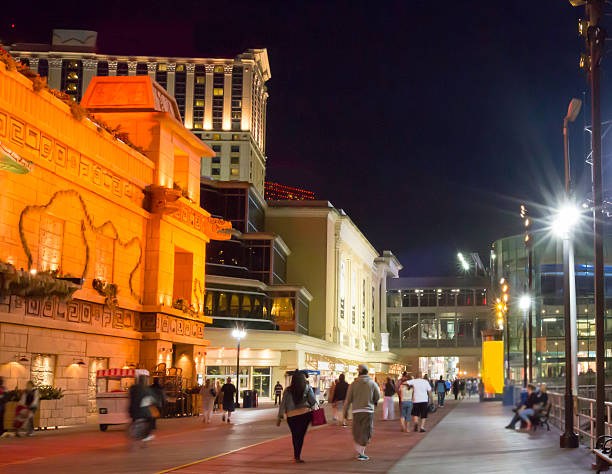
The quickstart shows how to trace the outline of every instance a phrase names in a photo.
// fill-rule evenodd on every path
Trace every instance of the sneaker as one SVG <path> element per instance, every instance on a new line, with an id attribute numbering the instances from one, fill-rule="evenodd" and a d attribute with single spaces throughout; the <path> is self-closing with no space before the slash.
<path id="1" fill-rule="evenodd" d="M 156 437 L 155 436 L 154 434 L 151 434 L 141 440 L 144 442 L 147 442 L 152 440 Z"/>
<path id="2" fill-rule="evenodd" d="M 344 424 L 343 422 L 342 427 L 347 427 L 348 426 L 345 422 Z"/>
<path id="3" fill-rule="evenodd" d="M 507 425 L 506 427 L 505 425 L 505 429 L 515 430 L 515 427 L 511 425 Z"/>
<path id="4" fill-rule="evenodd" d="M 426 432 L 426 430 L 422 428 L 420 430 L 421 433 Z"/>
<path id="5" fill-rule="evenodd" d="M 34 435 L 34 433 L 33 432 L 29 432 L 25 435 L 29 437 L 35 436 Z"/>
<path id="6" fill-rule="evenodd" d="M 360 454 L 357 458 L 358 460 L 363 461 L 369 460 L 369 456 Z"/>
<path id="7" fill-rule="evenodd" d="M 229 422 L 231 421 L 229 417 L 227 419 L 227 423 L 231 423 Z"/>

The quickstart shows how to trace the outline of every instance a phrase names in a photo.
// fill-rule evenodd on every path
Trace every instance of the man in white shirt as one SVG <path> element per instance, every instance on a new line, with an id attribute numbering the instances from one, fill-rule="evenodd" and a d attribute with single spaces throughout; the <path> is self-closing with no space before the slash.
<path id="1" fill-rule="evenodd" d="M 432 401 L 432 390 L 429 381 L 425 379 L 425 374 L 422 378 L 409 380 L 405 383 L 413 387 L 414 391 L 413 396 L 413 405 L 411 414 L 412 414 L 414 425 L 414 431 L 419 433 L 419 417 L 421 421 L 420 432 L 425 432 L 425 425 L 428 414 L 429 403 Z"/>

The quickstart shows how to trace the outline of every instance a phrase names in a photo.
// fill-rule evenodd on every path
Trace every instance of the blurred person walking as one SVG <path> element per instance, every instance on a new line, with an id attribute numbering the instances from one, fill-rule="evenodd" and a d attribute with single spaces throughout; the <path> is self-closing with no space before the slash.
<path id="1" fill-rule="evenodd" d="M 364 461 L 370 459 L 365 454 L 365 449 L 371 438 L 373 430 L 374 412 L 376 406 L 380 398 L 380 393 L 377 383 L 368 376 L 368 368 L 366 364 L 360 364 L 358 367 L 358 377 L 350 384 L 347 394 L 343 413 L 346 420 L 349 407 L 353 406 L 352 412 L 353 416 L 352 432 L 354 441 L 354 447 L 358 454 L 357 460 Z"/>
<path id="2" fill-rule="evenodd" d="M 4 383 L 4 379 L 0 376 L 0 436 L 4 434 L 5 430 L 4 423 L 4 417 L 6 405 L 7 392 Z"/>
<path id="3" fill-rule="evenodd" d="M 301 453 L 305 436 L 309 425 L 312 421 L 312 409 L 316 404 L 315 394 L 310 386 L 306 381 L 306 377 L 303 371 L 297 370 L 292 377 L 291 384 L 284 390 L 278 413 L 277 422 L 277 426 L 280 426 L 282 419 L 286 416 L 291 433 L 294 451 L 294 459 L 296 463 L 301 463 L 305 462 L 301 458 Z"/>
<path id="4" fill-rule="evenodd" d="M 159 379 L 160 378 L 155 377 L 153 383 L 150 388 L 154 400 L 154 404 L 150 408 L 152 418 L 151 419 L 151 429 L 156 431 L 156 419 L 161 417 L 162 412 L 166 403 L 166 398 L 165 391 L 161 385 Z"/>
<path id="5" fill-rule="evenodd" d="M 203 423 L 210 423 L 212 418 L 212 414 L 215 402 L 217 398 L 217 393 L 213 384 L 212 380 L 210 378 L 205 380 L 205 384 L 200 388 L 200 393 L 202 400 L 202 407 L 201 409 L 203 417 Z"/>
<path id="6" fill-rule="evenodd" d="M 452 392 L 454 396 L 454 399 L 457 400 L 459 392 L 459 381 L 460 380 L 456 379 L 452 382 Z"/>
<path id="7" fill-rule="evenodd" d="M 408 376 L 400 385 L 398 391 L 398 395 L 400 399 L 400 417 L 401 427 L 403 432 L 408 432 L 411 413 L 413 405 L 413 398 L 414 388 L 406 383 L 413 378 Z"/>
<path id="8" fill-rule="evenodd" d="M 393 381 L 389 376 L 387 379 L 383 387 L 383 392 L 384 396 L 383 403 L 383 419 L 385 420 L 389 419 L 394 421 L 394 413 L 393 396 L 395 395 L 396 391 L 395 385 Z"/>
<path id="9" fill-rule="evenodd" d="M 334 419 L 337 419 L 339 424 L 341 423 L 343 427 L 347 426 L 346 422 L 346 418 L 344 415 L 344 409 L 345 401 L 347 393 L 349 386 L 345 379 L 344 372 L 339 377 L 338 381 L 335 385 L 332 401 L 332 405 L 334 410 Z"/>
<path id="10" fill-rule="evenodd" d="M 217 379 L 215 383 L 215 390 L 217 395 L 215 401 L 214 400 L 213 412 L 218 411 L 221 405 L 221 384 L 218 379 Z"/>
<path id="11" fill-rule="evenodd" d="M 22 421 L 21 425 L 15 427 L 15 432 L 16 436 L 21 436 L 19 434 L 22 429 L 26 431 L 26 436 L 34 436 L 34 416 L 39 406 L 40 398 L 38 389 L 34 385 L 32 381 L 28 381 L 26 387 L 21 396 L 17 409 L 21 414 L 20 418 Z"/>
<path id="12" fill-rule="evenodd" d="M 282 396 L 283 388 L 279 381 L 278 380 L 275 386 L 274 385 L 275 401 L 275 406 L 279 404 L 280 404 Z"/>
<path id="13" fill-rule="evenodd" d="M 441 374 L 439 380 L 436 381 L 434 387 L 434 391 L 436 392 L 438 400 L 438 407 L 443 407 L 446 393 L 446 383 L 443 379 L 442 375 Z"/>
<path id="14" fill-rule="evenodd" d="M 221 387 L 221 391 L 222 395 L 221 398 L 223 407 L 223 412 L 222 421 L 226 421 L 226 414 L 227 416 L 227 422 L 230 423 L 230 419 L 231 415 L 235 410 L 236 387 L 231 383 L 231 377 L 227 377 L 226 383 Z"/>
<path id="15" fill-rule="evenodd" d="M 412 414 L 414 425 L 414 432 L 425 432 L 425 425 L 429 410 L 429 404 L 432 400 L 432 390 L 425 373 L 422 379 L 418 379 L 410 380 L 406 383 L 414 388 Z M 420 420 L 420 430 L 419 427 L 419 418 Z"/>
<path id="16" fill-rule="evenodd" d="M 129 416 L 133 419 L 128 430 L 128 434 L 134 441 L 141 440 L 145 442 L 152 440 L 155 436 L 151 433 L 152 427 L 152 422 L 153 418 L 149 407 L 154 404 L 154 398 L 150 389 L 147 385 L 147 375 L 139 375 L 136 380 L 136 383 L 129 388 Z"/>

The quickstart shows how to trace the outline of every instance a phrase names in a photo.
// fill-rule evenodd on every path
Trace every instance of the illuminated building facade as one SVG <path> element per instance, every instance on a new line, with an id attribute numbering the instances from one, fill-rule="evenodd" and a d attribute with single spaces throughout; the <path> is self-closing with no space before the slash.
<path id="1" fill-rule="evenodd" d="M 534 378 L 555 385 L 564 385 L 565 359 L 562 240 L 544 235 L 537 239 L 533 248 L 533 324 Z M 497 286 L 502 277 L 507 280 L 509 297 L 510 361 L 512 379 L 519 384 L 523 377 L 523 330 L 524 312 L 518 308 L 518 301 L 527 286 L 528 272 L 528 258 L 522 235 L 499 239 L 493 243 L 492 252 L 495 257 L 491 262 L 493 281 Z M 595 385 L 595 326 L 593 260 L 592 238 L 586 233 L 580 233 L 574 240 L 576 291 L 576 308 L 578 345 L 577 350 L 579 385 Z M 611 257 L 612 239 L 607 234 L 604 241 L 605 249 L 604 275 L 605 281 L 605 308 L 606 328 L 612 324 L 612 262 Z M 606 365 L 611 368 L 612 340 L 606 335 Z M 611 371 L 608 367 L 606 377 L 609 384 Z M 586 396 L 595 396 L 592 392 Z"/>
<path id="2" fill-rule="evenodd" d="M 314 192 L 298 188 L 287 186 L 272 182 L 266 180 L 265 185 L 265 199 L 274 201 L 275 200 L 315 200 L 316 198 Z"/>
<path id="3" fill-rule="evenodd" d="M 92 31 L 74 30 L 53 30 L 52 44 L 16 44 L 4 47 L 17 59 L 28 65 L 34 71 L 48 78 L 49 87 L 65 92 L 76 101 L 80 101 L 93 76 L 148 76 L 166 89 L 175 99 L 185 126 L 214 149 L 216 155 L 203 157 L 200 174 L 218 180 L 248 181 L 252 183 L 263 197 L 266 162 L 266 125 L 268 93 L 266 83 L 271 77 L 266 49 L 250 49 L 232 59 L 113 55 L 98 53 L 96 47 L 97 33 Z"/>
<path id="4" fill-rule="evenodd" d="M 0 181 L 3 190 L 0 202 L 0 277 L 3 283 L 0 295 L 0 373 L 7 387 L 24 387 L 27 380 L 64 389 L 64 412 L 51 420 L 51 426 L 85 423 L 88 412 L 95 412 L 95 375 L 97 369 L 133 366 L 151 369 L 159 362 L 181 370 L 183 384 L 190 386 L 204 370 L 206 341 L 204 327 L 212 321 L 204 313 L 204 299 L 206 244 L 212 239 L 229 240 L 230 222 L 214 218 L 199 206 L 201 156 L 213 156 L 212 150 L 182 125 L 175 100 L 148 77 L 94 77 L 79 106 L 65 101 L 19 72 L 6 69 L 11 58 L 3 57 L 0 65 Z M 111 132 L 121 124 L 122 135 Z"/>
<path id="5" fill-rule="evenodd" d="M 387 283 L 387 327 L 390 334 L 390 346 L 393 351 L 412 360 L 414 366 L 418 366 L 436 378 L 440 375 L 453 378 L 459 375 L 459 371 L 466 372 L 468 376 L 477 377 L 479 372 L 482 342 L 482 331 L 493 328 L 494 322 L 493 310 L 489 300 L 489 280 L 485 277 L 415 277 L 407 278 L 389 279 Z"/>

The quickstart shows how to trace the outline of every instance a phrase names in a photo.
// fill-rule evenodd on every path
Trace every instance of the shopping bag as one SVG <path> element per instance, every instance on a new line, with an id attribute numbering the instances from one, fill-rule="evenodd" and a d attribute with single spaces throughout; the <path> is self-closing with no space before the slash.
<path id="1" fill-rule="evenodd" d="M 151 415 L 154 418 L 159 418 L 160 416 L 160 412 L 157 406 L 155 405 L 150 405 L 149 408 Z"/>
<path id="2" fill-rule="evenodd" d="M 325 425 L 327 423 L 325 415 L 324 410 L 323 408 L 317 408 L 312 411 L 312 425 L 315 426 Z"/>

